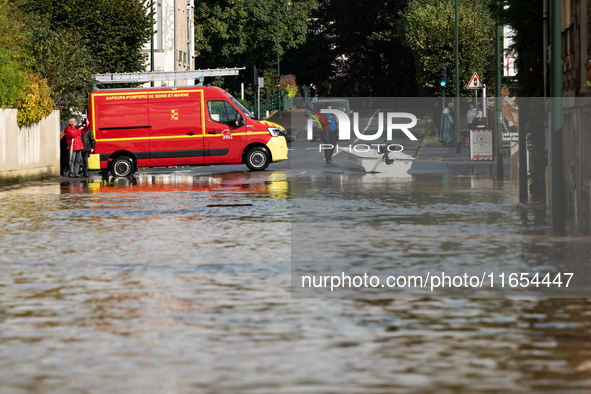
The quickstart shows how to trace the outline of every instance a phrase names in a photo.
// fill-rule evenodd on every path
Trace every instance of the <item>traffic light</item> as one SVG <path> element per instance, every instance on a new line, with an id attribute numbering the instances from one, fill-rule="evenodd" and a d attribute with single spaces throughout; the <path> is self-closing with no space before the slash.
<path id="1" fill-rule="evenodd" d="M 443 63 L 440 67 L 439 72 L 439 76 L 440 86 L 443 88 L 445 88 L 447 84 L 447 68 Z"/>

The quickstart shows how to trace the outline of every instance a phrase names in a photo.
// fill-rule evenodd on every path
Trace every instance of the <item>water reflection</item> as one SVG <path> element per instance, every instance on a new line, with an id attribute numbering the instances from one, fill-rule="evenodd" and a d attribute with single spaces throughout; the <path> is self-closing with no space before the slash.
<path id="1" fill-rule="evenodd" d="M 378 178 L 346 174 L 301 176 L 292 181 L 292 242 L 305 248 L 292 248 L 292 289 L 295 296 L 364 297 L 432 297 L 430 285 L 421 290 L 384 289 L 387 276 L 420 276 L 426 282 L 436 274 L 452 276 L 475 276 L 477 292 L 461 285 L 449 292 L 439 291 L 439 296 L 485 297 L 515 295 L 524 296 L 539 295 L 559 297 L 591 297 L 591 243 L 588 238 L 570 238 L 567 245 L 547 235 L 548 227 L 545 217 L 545 206 L 535 204 L 525 205 L 517 204 L 517 183 L 495 183 L 488 176 L 418 175 L 407 181 L 392 177 Z M 342 277 L 347 274 L 376 276 L 382 278 L 381 285 L 360 289 L 355 287 L 331 289 L 309 280 L 302 288 L 303 278 Z M 510 275 L 520 278 L 522 273 L 536 285 L 508 284 Z M 572 277 L 563 273 L 574 273 L 568 287 L 561 285 Z"/>
<path id="2" fill-rule="evenodd" d="M 236 173 L 199 176 L 184 175 L 87 182 L 68 182 L 0 191 L 0 392 L 87 393 L 121 392 L 288 393 L 360 392 L 365 393 L 472 392 L 591 392 L 589 338 L 591 307 L 586 299 L 455 299 L 431 297 L 402 299 L 300 299 L 290 296 L 290 248 L 312 252 L 311 244 L 297 244 L 298 224 L 312 229 L 323 210 L 340 219 L 333 231 L 363 226 L 376 230 L 375 251 L 389 245 L 397 263 L 423 261 L 443 263 L 478 255 L 494 260 L 502 251 L 506 264 L 561 261 L 565 264 L 586 264 L 590 255 L 587 239 L 574 237 L 560 243 L 546 235 L 547 227 L 539 206 L 518 206 L 515 186 L 508 182 L 501 185 L 479 177 L 417 177 L 401 182 L 360 175 L 293 177 L 286 173 Z M 297 204 L 302 195 L 318 208 Z M 317 217 L 295 217 L 299 209 Z M 330 233 L 325 231 L 317 242 L 325 242 Z M 347 240 L 331 246 L 347 248 Z M 492 243 L 483 249 L 485 236 Z"/>

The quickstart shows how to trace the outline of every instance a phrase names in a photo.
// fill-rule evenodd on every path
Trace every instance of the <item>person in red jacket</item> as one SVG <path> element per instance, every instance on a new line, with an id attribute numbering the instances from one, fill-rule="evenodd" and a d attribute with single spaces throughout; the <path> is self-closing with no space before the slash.
<path id="1" fill-rule="evenodd" d="M 80 174 L 78 174 L 78 170 L 80 166 L 81 153 L 84 148 L 81 138 L 81 130 L 76 127 L 76 122 L 75 118 L 70 118 L 68 123 L 69 123 L 65 130 L 68 146 L 71 153 L 70 167 L 70 171 L 69 178 L 80 177 Z"/>

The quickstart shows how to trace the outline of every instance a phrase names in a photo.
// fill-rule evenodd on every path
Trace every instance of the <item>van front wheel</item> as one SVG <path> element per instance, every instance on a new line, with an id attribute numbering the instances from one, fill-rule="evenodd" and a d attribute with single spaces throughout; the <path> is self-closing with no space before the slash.
<path id="1" fill-rule="evenodd" d="M 249 169 L 253 171 L 261 171 L 267 168 L 270 163 L 270 155 L 266 148 L 260 147 L 253 147 L 247 152 L 246 157 L 246 164 Z"/>
<path id="2" fill-rule="evenodd" d="M 135 163 L 132 159 L 127 156 L 120 156 L 115 158 L 111 164 L 110 171 L 114 177 L 125 177 L 132 176 L 135 172 Z"/>

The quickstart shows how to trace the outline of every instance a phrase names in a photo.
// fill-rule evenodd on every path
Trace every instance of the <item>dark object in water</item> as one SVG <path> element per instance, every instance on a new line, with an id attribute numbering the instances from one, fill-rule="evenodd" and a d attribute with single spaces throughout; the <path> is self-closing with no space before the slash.
<path id="1" fill-rule="evenodd" d="M 254 204 L 211 204 L 206 206 L 207 207 L 236 207 L 247 206 L 251 206 Z"/>

